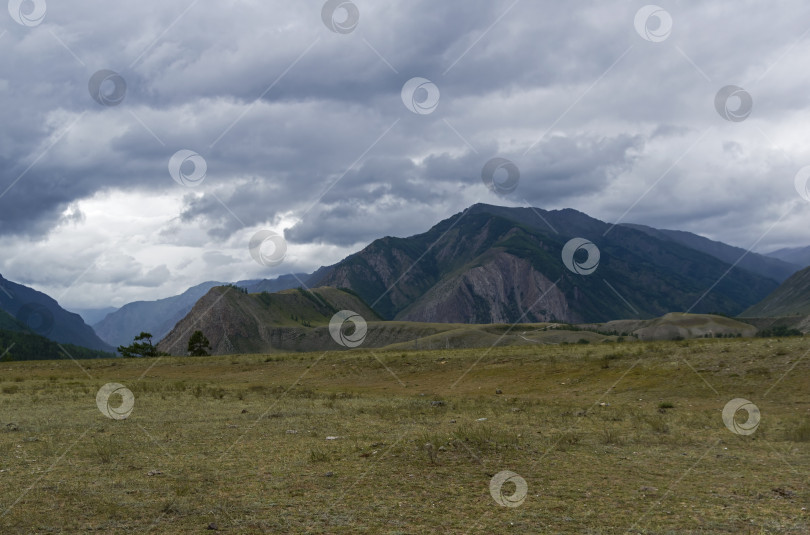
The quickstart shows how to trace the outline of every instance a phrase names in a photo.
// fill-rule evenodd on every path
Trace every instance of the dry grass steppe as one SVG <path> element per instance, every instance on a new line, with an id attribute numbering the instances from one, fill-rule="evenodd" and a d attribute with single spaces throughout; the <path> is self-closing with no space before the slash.
<path id="1" fill-rule="evenodd" d="M 681 341 L 528 346 L 429 351 L 386 350 L 130 360 L 10 362 L 0 364 L 0 533 L 195 533 L 215 528 L 222 533 L 552 533 L 735 534 L 806 533 L 810 531 L 808 477 L 810 462 L 810 340 L 790 339 L 714 339 Z M 724 426 L 721 410 L 733 398 L 750 399 L 761 411 L 761 424 L 751 436 L 736 435 Z M 127 420 L 108 419 L 96 405 L 97 390 L 113 381 L 132 391 L 136 404 Z M 526 480 L 527 496 L 519 507 L 499 506 L 489 492 L 493 476 L 508 469 Z M 507 482 L 505 496 L 517 488 Z"/>

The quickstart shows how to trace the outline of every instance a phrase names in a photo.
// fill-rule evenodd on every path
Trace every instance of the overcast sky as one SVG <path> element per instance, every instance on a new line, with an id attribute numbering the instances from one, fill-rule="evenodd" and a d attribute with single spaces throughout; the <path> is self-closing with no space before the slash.
<path id="1" fill-rule="evenodd" d="M 167 297 L 203 281 L 273 277 L 333 263 L 378 237 L 414 235 L 476 202 L 553 209 L 571 207 L 603 220 L 686 230 L 761 252 L 810 244 L 810 204 L 797 193 L 796 172 L 810 164 L 810 35 L 810 6 L 807 2 L 661 1 L 658 9 L 641 2 L 586 2 L 449 0 L 396 2 L 297 0 L 102 1 L 54 2 L 12 0 L 0 19 L 0 274 L 53 295 L 66 308 L 118 306 L 134 300 Z M 484 186 L 481 169 L 495 156 L 512 161 L 521 175 L 514 192 L 498 194 Z M 265 243 L 263 264 L 251 257 L 249 242 L 262 229 L 286 236 L 284 261 Z"/>

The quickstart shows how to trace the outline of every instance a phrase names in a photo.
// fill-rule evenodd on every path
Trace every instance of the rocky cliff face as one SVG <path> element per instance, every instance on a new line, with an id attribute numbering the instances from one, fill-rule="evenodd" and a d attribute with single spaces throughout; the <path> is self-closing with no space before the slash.
<path id="1" fill-rule="evenodd" d="M 354 291 L 385 319 L 436 322 L 602 322 L 624 318 L 651 318 L 675 311 L 737 315 L 778 287 L 774 279 L 732 265 L 704 251 L 627 226 L 614 227 L 574 210 L 550 211 L 477 205 L 440 223 L 426 233 L 408 238 L 383 238 L 337 264 L 317 271 L 306 283 L 311 286 L 345 287 Z M 585 238 L 597 246 L 602 256 L 597 271 L 591 275 L 576 274 L 565 267 L 562 258 L 563 247 L 572 238 Z"/>
<path id="2" fill-rule="evenodd" d="M 331 339 L 327 326 L 332 314 L 343 309 L 354 310 L 370 322 L 365 347 L 379 347 L 430 336 L 438 323 L 600 323 L 620 319 L 653 319 L 673 311 L 737 315 L 775 289 L 775 280 L 733 266 L 707 253 L 627 226 L 614 227 L 573 210 L 553 211 L 477 205 L 434 226 L 429 232 L 408 238 L 383 238 L 335 265 L 318 270 L 305 283 L 316 291 L 287 290 L 276 294 L 248 294 L 217 287 L 207 293 L 159 344 L 161 350 L 184 355 L 189 335 L 201 329 L 218 353 L 339 349 Z M 600 261 L 594 274 L 577 273 L 563 261 L 563 249 L 572 238 L 586 238 L 600 250 Z M 414 325 L 402 323 L 371 325 L 377 319 L 420 322 L 418 337 L 412 330 Z"/>
<path id="3" fill-rule="evenodd" d="M 540 322 L 554 321 L 558 318 L 580 321 L 578 315 L 571 312 L 567 297 L 548 277 L 534 269 L 529 261 L 504 252 L 497 252 L 484 265 L 473 267 L 457 275 L 443 280 L 398 316 L 401 320 L 427 322 L 484 323 Z"/>

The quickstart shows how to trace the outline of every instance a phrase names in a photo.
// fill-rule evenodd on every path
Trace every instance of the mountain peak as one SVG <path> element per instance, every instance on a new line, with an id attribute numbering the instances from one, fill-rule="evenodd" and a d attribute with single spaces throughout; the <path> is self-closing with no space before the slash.
<path id="1" fill-rule="evenodd" d="M 731 263 L 669 239 L 653 236 L 631 227 L 618 226 L 615 232 L 605 234 L 610 225 L 571 208 L 549 211 L 536 208 L 499 206 L 479 203 L 433 226 L 428 232 L 407 238 L 378 240 L 335 265 L 317 271 L 307 283 L 311 286 L 332 286 L 352 289 L 384 318 L 410 321 L 474 323 L 559 321 L 564 322 L 602 322 L 620 318 L 659 316 L 675 309 L 738 314 L 777 287 L 777 281 L 742 269 L 729 270 Z M 575 236 L 593 240 L 602 253 L 597 276 L 584 276 L 567 269 L 562 257 L 564 245 Z"/>

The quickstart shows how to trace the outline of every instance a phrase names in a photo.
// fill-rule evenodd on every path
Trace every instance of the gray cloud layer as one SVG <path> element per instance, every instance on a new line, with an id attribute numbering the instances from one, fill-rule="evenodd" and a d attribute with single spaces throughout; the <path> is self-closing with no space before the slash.
<path id="1" fill-rule="evenodd" d="M 748 248 L 767 231 L 758 249 L 805 245 L 809 205 L 794 190 L 793 177 L 810 159 L 804 139 L 810 100 L 803 61 L 810 48 L 805 35 L 810 6 L 798 1 L 764 5 L 726 1 L 659 3 L 673 18 L 672 34 L 658 43 L 641 38 L 633 21 L 643 2 L 448 1 L 354 2 L 361 16 L 356 30 L 345 34 L 331 32 L 321 20 L 321 0 L 171 4 L 149 0 L 120 6 L 93 0 L 71 6 L 50 2 L 43 23 L 27 28 L 8 17 L 0 24 L 0 195 L 0 273 L 53 291 L 81 283 L 91 292 L 66 298 L 79 304 L 106 304 L 110 294 L 159 296 L 206 279 L 232 279 L 314 269 L 381 235 L 410 235 L 476 201 L 555 208 L 573 207 L 610 221 L 624 220 L 695 231 Z M 252 231 L 263 226 L 284 231 L 294 253 L 286 264 L 267 271 L 252 265 L 245 247 Z M 132 200 L 167 211 L 116 219 L 78 258 L 57 257 L 34 274 L 32 264 L 56 238 L 62 250 L 80 249 L 88 236 L 102 231 L 90 208 L 120 215 Z M 489 192 L 480 179 L 483 165 L 496 155 L 514 161 L 522 175 L 517 189 L 504 198 Z M 197 152 L 207 161 L 207 174 L 201 186 L 187 189 L 171 179 L 168 158 L 182 148 Z M 727 122 L 715 111 L 715 94 L 728 84 L 740 85 L 753 96 L 753 111 L 744 122 Z M 431 80 L 442 95 L 433 114 L 416 115 L 405 107 L 399 91 L 414 76 Z M 119 72 L 127 87 L 122 104 L 108 108 L 91 99 L 87 81 L 101 68 Z"/>

